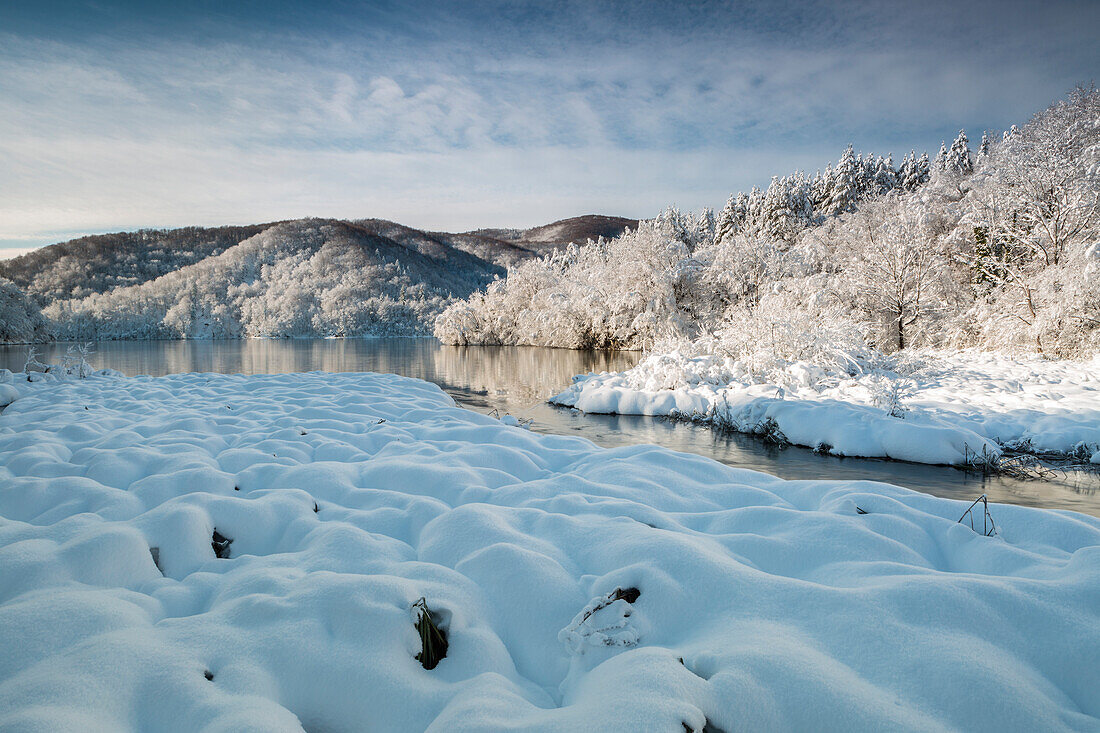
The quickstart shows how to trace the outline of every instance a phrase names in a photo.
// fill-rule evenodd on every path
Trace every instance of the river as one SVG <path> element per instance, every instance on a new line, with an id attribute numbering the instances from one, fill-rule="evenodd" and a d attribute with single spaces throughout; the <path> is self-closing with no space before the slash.
<path id="1" fill-rule="evenodd" d="M 972 499 L 985 492 L 991 501 L 1078 511 L 1100 517 L 1100 474 L 1087 471 L 1070 471 L 1052 480 L 1022 480 L 943 467 L 888 461 L 823 456 L 799 447 L 776 447 L 752 436 L 718 433 L 708 427 L 647 417 L 593 415 L 551 406 L 544 401 L 567 386 L 574 374 L 627 369 L 641 357 L 637 352 L 579 351 L 531 347 L 451 347 L 426 339 L 330 339 L 191 341 L 118 341 L 98 343 L 90 360 L 97 368 L 113 368 L 130 375 L 159 375 L 194 371 L 247 374 L 310 371 L 366 371 L 389 372 L 435 382 L 465 408 L 487 413 L 493 410 L 533 420 L 534 431 L 581 436 L 607 447 L 651 442 L 675 450 L 697 453 L 731 465 L 763 471 L 787 479 L 858 479 L 883 481 L 951 499 Z M 28 347 L 0 345 L 0 367 L 21 371 Z M 65 344 L 43 346 L 41 360 L 56 363 L 65 352 Z"/>

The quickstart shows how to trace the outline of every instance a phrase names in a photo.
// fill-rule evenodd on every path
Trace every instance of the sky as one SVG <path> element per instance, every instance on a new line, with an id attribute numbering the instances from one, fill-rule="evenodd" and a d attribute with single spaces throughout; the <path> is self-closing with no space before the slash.
<path id="1" fill-rule="evenodd" d="M 767 184 L 772 175 L 823 168 L 847 147 L 900 157 L 911 149 L 933 153 L 965 127 L 975 145 L 982 132 L 1018 124 L 1100 71 L 1100 2 L 642 2 L 288 2 L 284 0 L 217 2 L 0 0 L 0 256 L 89 233 L 196 225 L 244 224 L 301 217 L 384 218 L 425 229 L 460 231 L 484 227 L 526 227 L 587 213 L 651 218 L 666 206 L 719 208 L 731 193 Z"/>

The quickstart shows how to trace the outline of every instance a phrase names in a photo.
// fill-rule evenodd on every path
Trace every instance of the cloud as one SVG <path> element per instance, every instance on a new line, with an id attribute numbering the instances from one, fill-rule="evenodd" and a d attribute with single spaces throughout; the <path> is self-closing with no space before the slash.
<path id="1" fill-rule="evenodd" d="M 101 142 L 93 138 L 76 138 L 62 142 L 21 139 L 6 151 L 7 140 L 0 142 L 0 154 L 14 160 L 18 169 L 66 167 L 70 174 L 62 180 L 52 179 L 0 199 L 0 240 L 12 240 L 37 231 L 111 231 L 126 228 L 268 221 L 302 216 L 383 217 L 430 229 L 470 229 L 488 226 L 524 226 L 582 213 L 601 211 L 632 216 L 652 216 L 667 204 L 693 205 L 698 201 L 722 201 L 728 192 L 728 172 L 734 169 L 763 180 L 777 163 L 790 169 L 805 152 L 768 150 L 715 156 L 711 151 L 676 152 L 587 147 L 512 148 L 501 146 L 432 152 L 400 153 L 382 151 L 292 150 L 279 147 L 252 148 L 245 157 L 232 147 L 203 148 L 162 142 Z"/>
<path id="2" fill-rule="evenodd" d="M 409 10 L 405 4 L 318 5 L 307 14 L 294 4 L 273 2 L 262 15 L 238 16 L 248 4 L 232 5 L 196 24 L 169 8 L 143 16 L 86 11 L 84 33 L 9 31 L 0 40 L 0 240 L 27 241 L 58 232 L 254 221 L 306 215 L 387 217 L 434 228 L 529 225 L 585 211 L 650 217 L 668 202 L 690 208 L 720 205 L 727 194 L 796 168 L 821 168 L 848 144 L 885 153 L 934 148 L 958 130 L 1008 127 L 1055 99 L 1100 61 L 1090 30 L 1100 21 L 1097 7 L 1058 2 L 981 4 L 819 3 L 563 4 L 453 3 Z M 38 27 L 17 17 L 8 28 Z"/>

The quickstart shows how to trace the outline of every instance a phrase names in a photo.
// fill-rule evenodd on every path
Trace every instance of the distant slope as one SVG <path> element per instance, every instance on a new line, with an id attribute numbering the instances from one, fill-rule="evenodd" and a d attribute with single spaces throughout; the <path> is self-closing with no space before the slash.
<path id="1" fill-rule="evenodd" d="M 145 230 L 88 236 L 41 248 L 15 258 L 0 262 L 0 276 L 12 281 L 41 306 L 59 299 L 79 298 L 121 287 L 142 283 L 222 252 L 274 224 L 212 228 L 190 227 L 172 230 Z"/>
<path id="2" fill-rule="evenodd" d="M 369 219 L 354 222 L 372 232 L 406 245 L 425 250 L 430 250 L 434 247 L 450 247 L 464 252 L 477 258 L 501 267 L 506 267 L 531 257 L 530 251 L 493 237 L 470 234 L 455 234 L 444 232 L 426 232 L 384 220 Z"/>
<path id="3" fill-rule="evenodd" d="M 598 215 L 587 215 L 557 221 L 550 224 L 530 229 L 524 231 L 520 241 L 527 243 L 552 244 L 575 242 L 583 242 L 590 238 L 595 239 L 601 236 L 609 239 L 619 235 L 627 228 L 637 228 L 638 220 Z"/>
<path id="4" fill-rule="evenodd" d="M 564 219 L 545 225 L 524 230 L 510 229 L 489 229 L 477 230 L 468 234 L 509 243 L 520 249 L 530 252 L 540 254 L 563 247 L 571 242 L 582 243 L 602 237 L 609 239 L 616 237 L 628 228 L 636 229 L 639 220 L 593 214 Z"/>

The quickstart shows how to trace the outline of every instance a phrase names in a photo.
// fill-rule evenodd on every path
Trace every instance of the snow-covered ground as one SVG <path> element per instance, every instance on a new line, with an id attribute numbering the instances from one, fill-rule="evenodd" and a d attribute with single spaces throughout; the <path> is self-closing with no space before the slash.
<path id="1" fill-rule="evenodd" d="M 924 352 L 896 371 L 877 369 L 854 378 L 838 378 L 805 361 L 792 363 L 765 381 L 753 376 L 739 363 L 713 356 L 688 356 L 675 353 L 652 355 L 627 372 L 580 375 L 569 388 L 551 401 L 588 412 L 689 417 L 745 432 L 778 432 L 789 442 L 843 456 L 886 458 L 925 463 L 958 465 L 1000 456 L 1003 449 L 1027 453 L 1060 453 L 1100 462 L 1100 357 L 1086 362 L 972 352 Z"/>
<path id="2" fill-rule="evenodd" d="M 314 373 L 252 377 L 206 374 L 10 383 L 15 398 L 0 420 L 0 730 L 464 731 L 905 730 L 1099 730 L 1100 702 L 1100 520 L 1079 514 L 994 505 L 995 537 L 957 522 L 967 504 L 869 482 L 791 482 L 650 446 L 604 450 L 583 439 L 540 435 L 458 407 L 433 384 L 391 375 Z M 448 655 L 431 671 L 413 659 L 421 647 L 411 606 L 423 596 L 448 633 Z"/>

